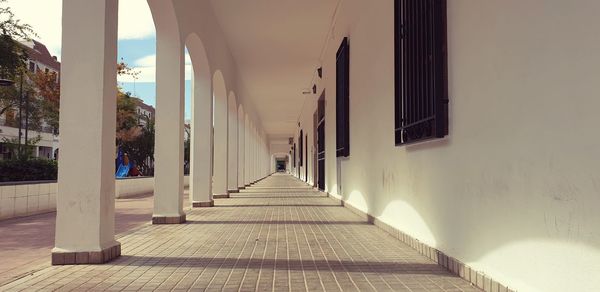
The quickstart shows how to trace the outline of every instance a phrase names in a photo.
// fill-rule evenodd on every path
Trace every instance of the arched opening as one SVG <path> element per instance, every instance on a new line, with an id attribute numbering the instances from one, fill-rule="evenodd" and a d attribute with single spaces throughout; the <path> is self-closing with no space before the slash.
<path id="1" fill-rule="evenodd" d="M 239 104 L 237 115 L 238 119 L 238 168 L 237 172 L 238 180 L 238 188 L 244 187 L 245 185 L 244 170 L 245 172 L 245 117 L 244 110 L 242 104 Z"/>
<path id="2" fill-rule="evenodd" d="M 228 141 L 227 145 L 228 155 L 228 162 L 227 193 L 237 191 L 237 184 L 238 175 L 237 177 L 238 161 L 238 135 L 237 131 L 238 123 L 237 103 L 235 94 L 232 90 L 228 96 Z"/>
<path id="3" fill-rule="evenodd" d="M 212 141 L 213 121 L 212 112 L 213 104 L 210 66 L 204 45 L 202 41 L 197 34 L 190 34 L 187 38 L 185 43 L 187 48 L 192 69 L 190 87 L 190 112 L 191 116 L 190 123 L 191 131 L 189 148 L 190 152 L 190 200 L 193 207 L 203 207 L 212 206 L 212 151 L 213 145 Z"/>
<path id="4" fill-rule="evenodd" d="M 213 96 L 214 102 L 213 106 L 214 118 L 214 139 L 213 143 L 214 159 L 213 188 L 213 194 L 218 197 L 227 196 L 228 160 L 228 97 L 224 78 L 221 71 L 217 70 L 213 75 Z"/>

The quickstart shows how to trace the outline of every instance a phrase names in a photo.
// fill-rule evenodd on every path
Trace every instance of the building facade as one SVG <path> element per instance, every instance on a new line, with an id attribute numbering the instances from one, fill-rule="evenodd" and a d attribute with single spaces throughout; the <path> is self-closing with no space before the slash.
<path id="1" fill-rule="evenodd" d="M 41 72 L 54 76 L 56 84 L 60 82 L 60 69 L 61 65 L 56 56 L 52 56 L 45 45 L 35 40 L 21 42 L 28 56 L 27 68 L 32 75 Z M 41 124 L 38 130 L 29 130 L 29 138 L 39 137 L 39 140 L 33 148 L 33 156 L 38 158 L 51 159 L 57 159 L 58 155 L 59 143 L 58 131 L 50 126 L 42 119 Z M 14 141 L 18 140 L 19 135 L 18 120 L 18 114 L 19 110 L 18 107 L 7 110 L 4 114 L 0 116 L 0 159 L 8 159 L 11 155 L 9 149 L 4 141 L 9 140 Z M 22 141 L 24 143 L 25 122 L 23 122 L 21 131 Z M 24 111 L 24 104 L 20 110 Z M 21 119 L 25 119 L 24 113 Z"/>

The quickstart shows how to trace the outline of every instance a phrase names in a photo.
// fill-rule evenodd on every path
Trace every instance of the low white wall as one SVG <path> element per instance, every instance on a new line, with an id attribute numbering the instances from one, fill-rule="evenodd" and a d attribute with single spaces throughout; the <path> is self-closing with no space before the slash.
<path id="1" fill-rule="evenodd" d="M 128 178 L 120 179 L 116 180 L 116 185 L 115 196 L 117 199 L 129 197 L 148 193 L 153 191 L 154 187 L 154 177 L 143 177 L 141 178 Z"/>
<path id="2" fill-rule="evenodd" d="M 56 205 L 57 183 L 53 181 L 41 182 L 17 183 L 8 185 L 0 185 L 0 220 L 51 212 L 56 211 Z M 153 192 L 154 186 L 154 177 L 144 177 L 142 178 L 129 178 L 116 180 L 116 199 L 124 198 Z M 189 176 L 184 176 L 184 186 L 189 187 Z"/>
<path id="3" fill-rule="evenodd" d="M 0 185 L 0 192 L 1 196 L 0 203 L 0 220 L 12 218 L 33 215 L 53 211 L 56 207 L 56 202 L 57 182 L 51 182 L 41 183 L 37 182 L 29 184 Z"/>
<path id="4" fill-rule="evenodd" d="M 120 179 L 116 181 L 116 197 L 117 199 L 129 197 L 148 193 L 153 192 L 154 188 L 154 177 L 144 177 L 142 178 L 130 178 Z M 189 176 L 184 176 L 184 187 L 189 187 Z"/>

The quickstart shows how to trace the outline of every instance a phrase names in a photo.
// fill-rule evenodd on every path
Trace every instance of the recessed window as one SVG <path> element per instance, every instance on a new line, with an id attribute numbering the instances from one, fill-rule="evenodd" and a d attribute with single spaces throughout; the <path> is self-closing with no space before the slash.
<path id="1" fill-rule="evenodd" d="M 350 51 L 348 40 L 348 38 L 344 38 L 336 54 L 336 147 L 336 157 L 348 157 L 350 153 L 349 133 L 349 105 L 350 69 Z"/>
<path id="2" fill-rule="evenodd" d="M 396 146 L 444 137 L 448 134 L 448 92 L 447 87 L 446 0 L 395 0 L 395 140 Z"/>

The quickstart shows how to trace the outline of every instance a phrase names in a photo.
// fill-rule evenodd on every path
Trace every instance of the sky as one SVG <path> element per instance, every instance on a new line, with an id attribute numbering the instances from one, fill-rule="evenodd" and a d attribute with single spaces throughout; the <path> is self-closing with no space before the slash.
<path id="1" fill-rule="evenodd" d="M 118 58 L 115 62 L 122 60 L 131 67 L 140 72 L 138 79 L 134 81 L 131 77 L 120 77 L 118 81 L 123 90 L 141 98 L 145 103 L 155 106 L 155 66 L 156 52 L 155 48 L 156 38 L 153 20 L 146 0 L 119 0 L 119 23 Z M 61 32 L 62 0 L 8 0 L 8 4 L 12 9 L 18 19 L 25 23 L 30 24 L 38 35 L 35 39 L 45 44 L 53 55 L 57 56 L 60 61 L 61 43 Z M 186 50 L 185 113 L 185 118 L 190 119 L 191 71 L 191 62 Z"/>

